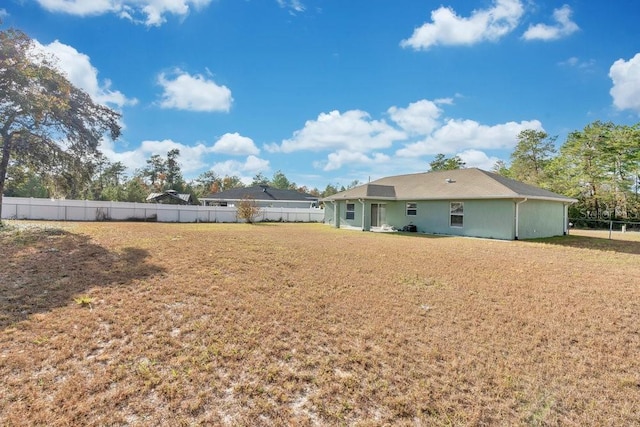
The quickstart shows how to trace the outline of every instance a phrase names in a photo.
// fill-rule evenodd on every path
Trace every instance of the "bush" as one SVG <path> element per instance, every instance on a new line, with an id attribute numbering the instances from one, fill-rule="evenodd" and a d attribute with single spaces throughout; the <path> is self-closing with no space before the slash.
<path id="1" fill-rule="evenodd" d="M 257 217 L 261 212 L 260 208 L 256 204 L 255 199 L 248 197 L 244 197 L 239 203 L 237 207 L 237 217 L 244 220 L 248 223 L 253 223 Z"/>

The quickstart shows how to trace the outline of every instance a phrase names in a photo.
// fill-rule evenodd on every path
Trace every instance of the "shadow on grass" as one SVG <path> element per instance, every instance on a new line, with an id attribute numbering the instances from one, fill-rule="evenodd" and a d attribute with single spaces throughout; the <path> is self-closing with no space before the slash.
<path id="1" fill-rule="evenodd" d="M 163 268 L 147 263 L 148 252 L 137 248 L 126 248 L 120 252 L 110 251 L 92 242 L 89 237 L 55 228 L 11 229 L 0 229 L 0 327 L 4 328 L 25 319 L 32 314 L 46 312 L 72 303 L 74 298 L 95 287 L 126 286 L 134 280 L 152 276 L 162 272 Z"/>
<path id="2" fill-rule="evenodd" d="M 530 242 L 544 243 L 568 247 L 589 249 L 602 251 L 635 254 L 640 254 L 640 242 L 636 241 L 610 239 L 602 237 L 584 236 L 568 235 L 555 237 L 526 240 Z"/>

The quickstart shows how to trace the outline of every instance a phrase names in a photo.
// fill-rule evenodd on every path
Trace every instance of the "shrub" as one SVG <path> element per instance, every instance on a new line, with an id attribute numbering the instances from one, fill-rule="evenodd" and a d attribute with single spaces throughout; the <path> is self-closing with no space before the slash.
<path id="1" fill-rule="evenodd" d="M 245 197 L 238 203 L 237 210 L 237 217 L 244 220 L 248 223 L 253 223 L 257 217 L 261 212 L 260 208 L 256 204 L 255 199 L 249 197 Z"/>

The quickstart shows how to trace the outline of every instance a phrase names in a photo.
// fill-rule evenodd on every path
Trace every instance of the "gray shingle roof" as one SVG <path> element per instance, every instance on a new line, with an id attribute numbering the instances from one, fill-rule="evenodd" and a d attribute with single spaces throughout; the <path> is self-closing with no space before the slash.
<path id="1" fill-rule="evenodd" d="M 576 200 L 527 184 L 476 168 L 418 173 L 386 177 L 336 194 L 328 197 L 323 200 L 366 199 L 413 200 L 475 199 L 527 198 L 560 201 L 571 203 Z M 389 190 L 390 186 L 394 191 Z"/>
<path id="2" fill-rule="evenodd" d="M 251 187 L 236 188 L 220 192 L 211 194 L 205 197 L 199 198 L 202 200 L 241 200 L 245 198 L 250 198 L 256 200 L 268 200 L 291 201 L 307 201 L 318 200 L 318 198 L 309 194 L 299 192 L 295 190 L 279 189 L 268 186 L 253 186 Z"/>
<path id="3" fill-rule="evenodd" d="M 150 193 L 148 197 L 147 195 L 146 202 L 154 201 L 156 202 L 166 198 L 174 199 L 178 201 L 183 202 L 187 204 L 191 202 L 191 194 L 186 193 L 186 194 L 181 193 L 177 193 L 177 192 L 173 190 L 169 190 L 162 193 Z"/>

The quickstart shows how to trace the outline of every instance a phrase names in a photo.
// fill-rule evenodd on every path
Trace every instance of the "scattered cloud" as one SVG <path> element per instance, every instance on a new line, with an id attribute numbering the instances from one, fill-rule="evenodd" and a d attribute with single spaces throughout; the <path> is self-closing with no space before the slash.
<path id="1" fill-rule="evenodd" d="M 490 171 L 499 159 L 498 157 L 493 156 L 489 156 L 482 151 L 477 150 L 473 149 L 469 149 L 461 152 L 457 154 L 465 163 L 466 168 L 475 167 L 482 169 Z"/>
<path id="2" fill-rule="evenodd" d="M 442 119 L 444 106 L 453 104 L 453 98 L 444 98 L 436 100 L 421 99 L 404 107 L 393 106 L 386 111 L 391 122 L 373 119 L 366 111 L 352 110 L 342 113 L 335 111 L 320 114 L 316 120 L 307 121 L 304 127 L 294 133 L 292 138 L 285 140 L 279 145 L 267 146 L 268 151 L 287 153 L 297 151 L 328 152 L 326 159 L 313 162 L 314 168 L 332 172 L 347 166 L 352 170 L 369 167 L 378 171 L 384 170 L 390 173 L 400 173 L 408 168 L 426 166 L 424 157 L 441 153 L 448 155 L 458 154 L 469 166 L 490 169 L 498 159 L 484 152 L 511 149 L 516 145 L 518 133 L 526 129 L 542 130 L 542 123 L 536 120 L 486 125 L 472 120 L 456 119 Z"/>
<path id="3" fill-rule="evenodd" d="M 9 16 L 9 13 L 5 10 L 7 9 L 0 8 L 0 19 L 5 18 Z"/>
<path id="4" fill-rule="evenodd" d="M 305 7 L 300 0 L 276 0 L 278 4 L 281 8 L 284 8 L 289 9 L 290 13 L 295 15 L 296 13 L 300 13 L 304 12 L 306 8 Z"/>
<path id="5" fill-rule="evenodd" d="M 231 155 L 257 155 L 260 151 L 256 146 L 251 138 L 242 136 L 237 133 L 226 133 L 214 144 L 212 151 L 215 153 Z"/>
<path id="6" fill-rule="evenodd" d="M 107 104 L 119 107 L 127 105 L 135 105 L 138 101 L 134 98 L 127 98 L 124 94 L 119 91 L 111 89 L 111 81 L 107 79 L 101 82 L 98 78 L 98 71 L 91 63 L 90 56 L 79 52 L 71 46 L 62 43 L 57 40 L 47 45 L 43 45 L 34 40 L 35 49 L 48 55 L 54 56 L 55 64 L 62 73 L 64 73 L 72 84 L 88 93 L 95 102 L 102 104 Z"/>
<path id="7" fill-rule="evenodd" d="M 609 75 L 613 82 L 613 86 L 610 91 L 613 100 L 614 106 L 620 110 L 630 109 L 640 114 L 640 53 L 637 53 L 634 57 L 627 61 L 620 59 L 614 62 L 610 68 Z"/>
<path id="8" fill-rule="evenodd" d="M 382 153 L 372 153 L 372 155 L 344 150 L 340 150 L 336 152 L 330 153 L 327 157 L 327 161 L 322 168 L 324 171 L 328 171 L 340 169 L 343 165 L 351 165 L 355 164 L 366 165 L 382 164 L 390 161 L 391 157 Z M 322 166 L 320 162 L 317 166 Z"/>
<path id="9" fill-rule="evenodd" d="M 409 134 L 428 135 L 441 124 L 439 119 L 443 111 L 437 105 L 437 101 L 421 100 L 411 104 L 406 108 L 399 108 L 394 106 L 388 109 L 388 113 L 393 121 Z M 440 103 L 448 103 L 441 100 Z"/>
<path id="10" fill-rule="evenodd" d="M 252 155 L 249 155 L 243 163 L 235 160 L 228 160 L 223 162 L 215 163 L 211 169 L 221 176 L 238 176 L 245 184 L 249 184 L 254 176 L 260 172 L 264 173 L 270 169 L 270 164 L 268 160 L 262 159 Z"/>
<path id="11" fill-rule="evenodd" d="M 158 78 L 158 84 L 162 86 L 164 90 L 160 104 L 161 108 L 170 108 L 182 110 L 201 112 L 229 112 L 233 100 L 230 89 L 225 86 L 219 85 L 212 80 L 207 79 L 201 75 L 191 75 L 179 69 L 177 69 L 169 75 L 161 73 Z"/>
<path id="12" fill-rule="evenodd" d="M 596 65 L 596 61 L 592 59 L 588 60 L 582 60 L 577 57 L 571 57 L 566 60 L 559 62 L 558 65 L 565 67 L 570 67 L 579 69 L 584 70 L 591 70 Z"/>
<path id="13" fill-rule="evenodd" d="M 192 8 L 198 10 L 208 5 L 213 0 L 36 0 L 42 7 L 49 11 L 81 16 L 91 16 L 112 13 L 136 23 L 142 23 L 148 26 L 158 26 L 166 22 L 165 14 L 170 14 L 182 17 L 188 15 Z"/>
<path id="14" fill-rule="evenodd" d="M 529 129 L 542 130 L 542 124 L 537 120 L 517 122 L 509 122 L 492 126 L 484 125 L 472 120 L 450 119 L 441 127 L 421 141 L 406 144 L 404 148 L 397 150 L 396 155 L 403 157 L 414 157 L 439 153 L 452 154 L 465 149 L 486 150 L 512 149 L 516 144 L 516 137 L 522 130 Z"/>
<path id="15" fill-rule="evenodd" d="M 316 120 L 309 120 L 301 130 L 294 132 L 293 138 L 284 140 L 280 146 L 272 145 L 267 148 L 271 151 L 278 151 L 287 153 L 304 150 L 314 151 L 333 150 L 345 150 L 362 153 L 377 149 L 390 147 L 394 141 L 405 139 L 405 133 L 380 120 L 373 120 L 366 112 L 359 110 L 352 110 L 341 113 L 335 110 L 328 113 L 321 113 Z"/>
<path id="16" fill-rule="evenodd" d="M 577 24 L 571 20 L 572 11 L 569 5 L 564 5 L 560 8 L 554 10 L 553 15 L 554 25 L 541 24 L 531 25 L 523 35 L 524 40 L 540 40 L 547 41 L 554 40 L 571 35 L 572 34 L 579 30 L 579 28 Z"/>
<path id="17" fill-rule="evenodd" d="M 412 48 L 416 50 L 425 50 L 437 45 L 472 45 L 484 41 L 494 41 L 499 39 L 514 30 L 517 26 L 524 12 L 523 6 L 520 0 L 494 0 L 492 8 L 473 11 L 469 17 L 459 17 L 452 8 L 441 7 L 431 12 L 431 23 L 426 23 L 415 29 L 411 37 L 401 41 L 401 46 L 405 48 Z"/>

